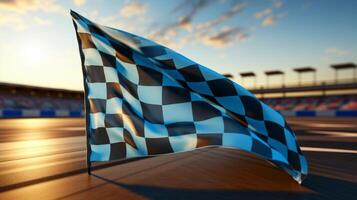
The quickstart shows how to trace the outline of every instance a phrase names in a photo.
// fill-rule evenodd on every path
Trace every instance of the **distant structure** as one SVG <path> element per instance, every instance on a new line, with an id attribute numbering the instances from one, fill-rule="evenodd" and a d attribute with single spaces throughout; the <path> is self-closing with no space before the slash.
<path id="1" fill-rule="evenodd" d="M 301 75 L 307 73 L 313 73 L 313 84 L 316 85 L 316 69 L 311 67 L 299 67 L 301 68 L 297 68 L 293 69 L 294 71 L 298 73 L 298 86 L 301 86 Z"/>
<path id="2" fill-rule="evenodd" d="M 270 70 L 263 72 L 266 76 L 266 84 L 261 87 L 257 87 L 256 83 L 257 77 L 255 73 L 251 71 L 247 72 L 241 72 L 240 74 L 242 86 L 244 83 L 246 78 L 254 78 L 254 87 L 248 88 L 251 92 L 262 98 L 274 96 L 281 96 L 283 97 L 288 96 L 311 95 L 313 94 L 322 96 L 340 93 L 350 93 L 357 94 L 357 65 L 354 63 L 342 63 L 338 64 L 331 65 L 331 68 L 335 70 L 335 76 L 333 81 L 325 80 L 318 83 L 317 76 L 317 69 L 311 66 L 308 66 L 295 68 L 292 70 L 298 74 L 298 80 L 297 84 L 286 85 L 285 80 L 285 73 L 280 70 Z M 339 79 L 339 71 L 343 70 L 353 70 L 353 80 L 343 80 Z M 270 78 L 275 76 L 281 76 L 281 86 L 274 86 L 270 85 Z M 313 78 L 312 82 L 304 83 L 304 79 L 303 76 L 309 73 L 313 73 Z"/>
<path id="3" fill-rule="evenodd" d="M 285 73 L 283 71 L 279 70 L 273 70 L 269 71 L 265 71 L 266 79 L 266 88 L 269 88 L 269 78 L 272 76 L 277 76 L 277 75 L 282 77 L 282 87 L 286 86 L 285 85 Z"/>
<path id="4" fill-rule="evenodd" d="M 254 88 L 255 90 L 257 85 L 256 74 L 253 72 L 242 72 L 241 74 L 240 72 L 241 79 L 241 81 L 242 79 L 241 84 L 244 85 L 244 80 L 247 78 L 252 78 L 250 77 L 254 78 Z"/>
<path id="5" fill-rule="evenodd" d="M 356 81 L 357 81 L 356 66 L 356 64 L 352 63 L 340 63 L 342 64 L 337 64 L 331 65 L 331 69 L 332 68 L 334 69 L 335 77 L 335 83 L 338 83 L 338 72 L 342 70 L 346 70 L 350 69 L 353 70 L 353 80 Z"/>
<path id="6" fill-rule="evenodd" d="M 0 94 L 3 95 L 21 95 L 25 96 L 42 97 L 46 97 L 50 98 L 52 97 L 57 98 L 61 98 L 82 99 L 83 97 L 83 91 L 65 90 L 67 89 L 50 88 L 42 87 L 25 85 L 21 84 L 6 83 L 0 82 Z"/>
<path id="7" fill-rule="evenodd" d="M 232 74 L 228 73 L 222 75 L 225 76 L 227 78 L 233 79 L 234 77 Z"/>

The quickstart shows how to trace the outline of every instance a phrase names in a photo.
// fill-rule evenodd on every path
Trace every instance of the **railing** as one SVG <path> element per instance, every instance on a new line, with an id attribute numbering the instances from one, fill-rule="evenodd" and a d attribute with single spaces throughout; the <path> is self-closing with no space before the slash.
<path id="1" fill-rule="evenodd" d="M 321 91 L 323 92 L 329 90 L 340 90 L 353 89 L 357 89 L 357 82 L 353 79 L 347 79 L 345 80 L 341 80 L 337 82 L 335 81 L 324 81 L 316 83 L 295 84 L 283 85 L 265 88 L 264 87 L 256 88 L 248 88 L 252 93 L 256 94 L 277 93 L 299 92 L 310 91 Z"/>
<path id="2" fill-rule="evenodd" d="M 267 86 L 261 85 L 256 87 L 246 86 L 243 84 L 242 86 L 247 88 L 249 90 L 268 89 L 272 89 L 291 88 L 305 87 L 318 86 L 329 85 L 333 85 L 350 84 L 357 83 L 357 80 L 355 79 L 341 79 L 337 80 L 328 80 L 320 81 L 316 82 L 310 81 L 303 82 L 299 84 L 295 82 L 289 82 L 285 84 L 275 84 Z"/>

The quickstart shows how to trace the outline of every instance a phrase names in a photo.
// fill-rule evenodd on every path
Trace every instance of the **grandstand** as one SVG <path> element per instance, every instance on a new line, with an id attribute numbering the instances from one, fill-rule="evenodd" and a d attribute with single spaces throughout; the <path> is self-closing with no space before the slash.
<path id="1" fill-rule="evenodd" d="M 281 86 L 277 87 L 268 87 L 269 80 L 269 76 L 276 75 L 284 76 L 284 72 L 277 70 L 268 71 L 265 73 L 267 76 L 267 88 L 258 88 L 255 87 L 249 90 L 266 103 L 286 116 L 357 116 L 357 76 L 356 72 L 357 66 L 353 63 L 340 63 L 342 64 L 331 65 L 331 68 L 335 70 L 335 80 L 318 82 L 316 80 L 316 69 L 311 67 L 297 68 L 293 70 L 298 73 L 298 83 L 294 85 L 286 85 L 283 77 Z M 353 79 L 339 79 L 338 74 L 340 70 L 353 70 Z M 301 81 L 301 76 L 305 73 L 313 73 L 313 81 L 308 83 L 303 84 Z M 247 74 L 251 77 L 255 77 L 254 73 L 249 72 L 249 73 L 241 73 L 242 79 L 247 77 Z"/>
<path id="2" fill-rule="evenodd" d="M 318 96 L 299 97 L 271 98 L 262 99 L 265 103 L 287 116 L 317 116 L 315 115 L 324 116 L 357 116 L 357 95 L 348 94 L 344 95 Z"/>
<path id="3" fill-rule="evenodd" d="M 79 91 L 74 91 L 59 89 L 46 88 L 22 85 L 5 83 L 0 83 L 0 117 L 56 117 L 54 116 L 63 117 L 78 117 L 83 115 L 83 92 Z"/>
<path id="4" fill-rule="evenodd" d="M 335 80 L 317 83 L 316 78 L 316 69 L 311 67 L 297 68 L 293 70 L 299 74 L 299 82 L 295 85 L 285 85 L 284 81 L 279 87 L 270 87 L 267 80 L 266 88 L 262 87 L 256 88 L 256 74 L 253 72 L 241 72 L 242 84 L 246 78 L 253 78 L 254 87 L 249 90 L 266 103 L 286 116 L 357 116 L 357 88 L 356 65 L 352 63 L 345 63 L 331 66 L 335 71 Z M 6 83 L 0 83 L 0 117 L 78 117 L 83 116 L 83 92 L 59 89 L 46 88 Z M 350 80 L 340 80 L 337 73 L 341 70 L 352 70 L 356 76 Z M 305 73 L 314 73 L 314 81 L 306 85 L 301 83 L 301 76 Z M 283 77 L 285 72 L 278 70 L 270 70 L 265 73 L 268 77 L 278 75 Z M 233 74 L 224 74 L 229 78 L 234 78 Z"/>

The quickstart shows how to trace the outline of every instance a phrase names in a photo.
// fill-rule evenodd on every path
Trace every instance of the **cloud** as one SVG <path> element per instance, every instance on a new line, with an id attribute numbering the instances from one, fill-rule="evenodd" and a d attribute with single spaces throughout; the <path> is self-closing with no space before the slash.
<path id="1" fill-rule="evenodd" d="M 137 15 L 145 14 L 147 10 L 147 6 L 136 1 L 132 1 L 132 2 L 125 4 L 121 10 L 120 11 L 121 16 L 126 17 L 139 16 Z"/>
<path id="2" fill-rule="evenodd" d="M 21 8 L 26 8 L 26 4 L 27 6 L 29 2 L 33 3 L 31 2 L 33 1 L 28 1 L 12 0 L 4 0 L 0 1 L 0 9 L 5 10 L 21 10 Z"/>
<path id="3" fill-rule="evenodd" d="M 263 20 L 261 25 L 264 27 L 268 26 L 272 26 L 272 25 L 276 24 L 277 20 L 277 18 L 273 15 L 271 15 L 267 17 Z"/>
<path id="4" fill-rule="evenodd" d="M 192 27 L 191 20 L 186 16 L 181 16 L 179 19 L 178 25 L 182 28 L 190 32 L 191 30 L 192 32 Z"/>
<path id="5" fill-rule="evenodd" d="M 325 49 L 325 53 L 327 54 L 341 56 L 350 54 L 351 53 L 347 50 L 339 49 L 340 48 L 336 48 L 332 47 L 334 48 L 329 48 Z"/>
<path id="6" fill-rule="evenodd" d="M 85 4 L 86 2 L 86 0 L 73 0 L 73 3 L 78 7 L 79 7 Z"/>
<path id="7" fill-rule="evenodd" d="M 39 0 L 0 0 L 0 10 L 1 14 L 0 21 L 0 26 L 8 26 L 18 31 L 24 30 L 28 27 L 29 23 L 27 18 L 28 18 L 27 14 L 30 12 L 35 12 L 39 11 L 47 13 L 54 13 L 61 14 L 68 17 L 68 11 L 64 7 L 53 0 L 45 0 L 47 1 Z M 41 19 L 37 17 L 32 18 L 36 24 L 43 25 L 49 25 L 51 22 L 48 20 Z"/>
<path id="8" fill-rule="evenodd" d="M 247 4 L 245 3 L 236 3 L 236 4 L 232 6 L 229 10 L 226 11 L 218 17 L 214 19 L 198 25 L 197 28 L 201 30 L 208 29 L 212 27 L 220 24 L 228 20 L 245 9 L 243 8 L 246 8 Z"/>
<path id="9" fill-rule="evenodd" d="M 89 20 L 94 19 L 98 22 L 96 23 L 103 25 L 134 33 L 138 35 L 143 35 L 147 37 L 149 31 L 147 31 L 148 25 L 152 20 L 151 16 L 143 15 L 132 17 L 129 19 L 122 16 L 119 12 L 115 12 L 114 14 L 105 16 L 97 10 L 93 10 L 91 11 L 86 13 L 85 16 L 87 16 Z"/>
<path id="10" fill-rule="evenodd" d="M 289 14 L 286 12 L 282 12 L 284 13 L 274 14 L 270 15 L 265 18 L 264 19 L 261 24 L 261 26 L 265 27 L 275 25 L 279 20 L 280 19 L 285 17 Z"/>
<path id="11" fill-rule="evenodd" d="M 213 30 L 217 27 L 223 24 L 237 14 L 243 11 L 247 7 L 247 3 L 239 2 L 234 4 L 227 10 L 217 17 L 211 20 L 197 25 L 196 30 L 196 36 L 192 39 L 196 41 L 201 41 L 204 45 L 209 46 L 219 47 L 220 48 L 232 45 L 235 41 L 241 41 L 248 37 L 248 33 L 244 32 L 242 28 L 237 26 L 232 28 L 224 28 L 219 31 L 212 34 L 209 30 Z"/>
<path id="12" fill-rule="evenodd" d="M 282 0 L 272 0 L 270 6 L 258 12 L 254 13 L 254 17 L 257 19 L 262 19 L 261 24 L 262 27 L 266 27 L 271 26 L 276 24 L 278 20 L 282 18 L 287 16 L 287 12 L 277 14 L 276 12 L 280 10 L 283 5 L 284 4 Z"/>
<path id="13" fill-rule="evenodd" d="M 173 12 L 188 11 L 187 16 L 189 18 L 191 18 L 197 14 L 201 9 L 205 7 L 211 3 L 213 2 L 209 0 L 198 0 L 194 1 L 190 0 L 186 0 L 177 6 L 173 9 Z"/>
<path id="14" fill-rule="evenodd" d="M 160 29 L 159 30 L 152 33 L 151 33 L 149 37 L 153 39 L 160 39 L 163 37 L 167 37 L 167 34 L 177 34 L 178 29 L 182 28 L 183 29 L 187 31 L 191 31 L 192 29 L 192 21 L 197 14 L 204 8 L 210 4 L 215 2 L 214 1 L 208 0 L 197 0 L 195 1 L 187 0 L 185 1 L 184 1 L 173 9 L 170 13 L 181 13 L 181 15 L 178 19 L 178 20 L 165 25 Z"/>
<path id="15" fill-rule="evenodd" d="M 240 27 L 235 27 L 233 28 L 225 28 L 220 31 L 214 35 L 212 36 L 207 36 L 202 39 L 202 41 L 205 45 L 217 47 L 221 48 L 224 47 L 231 45 L 233 42 L 237 41 L 241 41 L 245 40 L 248 36 L 248 34 L 243 31 Z"/>
<path id="16" fill-rule="evenodd" d="M 169 46 L 179 48 L 189 43 L 200 43 L 207 46 L 222 47 L 228 46 L 232 44 L 236 41 L 240 41 L 249 36 L 247 33 L 243 32 L 241 28 L 234 27 L 221 29 L 220 31 L 214 31 L 223 25 L 237 14 L 243 11 L 247 7 L 247 3 L 231 1 L 232 3 L 223 10 L 220 14 L 209 20 L 199 22 L 199 23 L 193 21 L 201 11 L 210 5 L 216 3 L 221 3 L 217 1 L 203 0 L 193 1 L 187 0 L 174 8 L 171 12 L 181 14 L 176 20 L 161 27 L 160 31 L 152 32 L 148 37 Z M 182 31 L 190 32 L 190 34 L 181 34 Z M 154 27 L 158 27 L 157 23 Z"/>
<path id="17" fill-rule="evenodd" d="M 64 7 L 53 0 L 48 0 L 44 1 L 38 0 L 1 0 L 0 3 L 0 10 L 14 11 L 20 13 L 25 13 L 31 11 L 39 11 L 56 13 L 67 14 L 67 10 L 64 9 Z"/>
<path id="18" fill-rule="evenodd" d="M 25 21 L 19 14 L 15 13 L 9 13 L 11 14 L 2 15 L 0 18 L 0 26 L 7 26 L 12 28 L 18 31 L 21 31 L 26 29 L 27 27 L 27 23 L 25 23 Z"/>
<path id="19" fill-rule="evenodd" d="M 174 27 L 181 27 L 187 30 L 190 30 L 192 26 L 191 23 L 193 19 L 199 12 L 200 11 L 211 3 L 213 2 L 208 0 L 203 0 L 193 1 L 187 0 L 181 4 L 174 9 L 173 12 L 177 12 L 178 11 L 183 10 L 187 13 L 182 16 L 179 19 L 178 23 L 173 23 Z"/>
<path id="20" fill-rule="evenodd" d="M 39 25 L 45 26 L 52 25 L 52 21 L 48 19 L 44 19 L 36 16 L 36 17 L 33 18 L 34 22 Z"/>
<path id="21" fill-rule="evenodd" d="M 263 17 L 272 13 L 273 9 L 272 11 L 272 8 L 267 8 L 263 10 L 255 13 L 254 16 L 258 19 Z"/>
<path id="22" fill-rule="evenodd" d="M 95 19 L 99 17 L 99 11 L 97 10 L 90 10 L 92 11 L 88 11 L 87 15 L 89 19 Z"/>

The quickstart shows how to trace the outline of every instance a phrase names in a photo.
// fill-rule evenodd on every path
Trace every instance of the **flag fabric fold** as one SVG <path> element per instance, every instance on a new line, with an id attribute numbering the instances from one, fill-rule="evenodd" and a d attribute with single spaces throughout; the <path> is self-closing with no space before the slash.
<path id="1" fill-rule="evenodd" d="M 187 151 L 206 146 L 219 146 L 237 148 L 254 154 L 269 161 L 278 167 L 284 170 L 300 183 L 307 174 L 307 162 L 298 145 L 295 134 L 289 127 L 282 115 L 259 100 L 238 84 L 166 47 L 144 38 L 119 30 L 97 24 L 72 11 L 71 12 L 76 32 L 81 56 L 84 79 L 86 111 L 88 158 L 90 162 L 99 161 L 109 161 L 121 159 Z"/>

